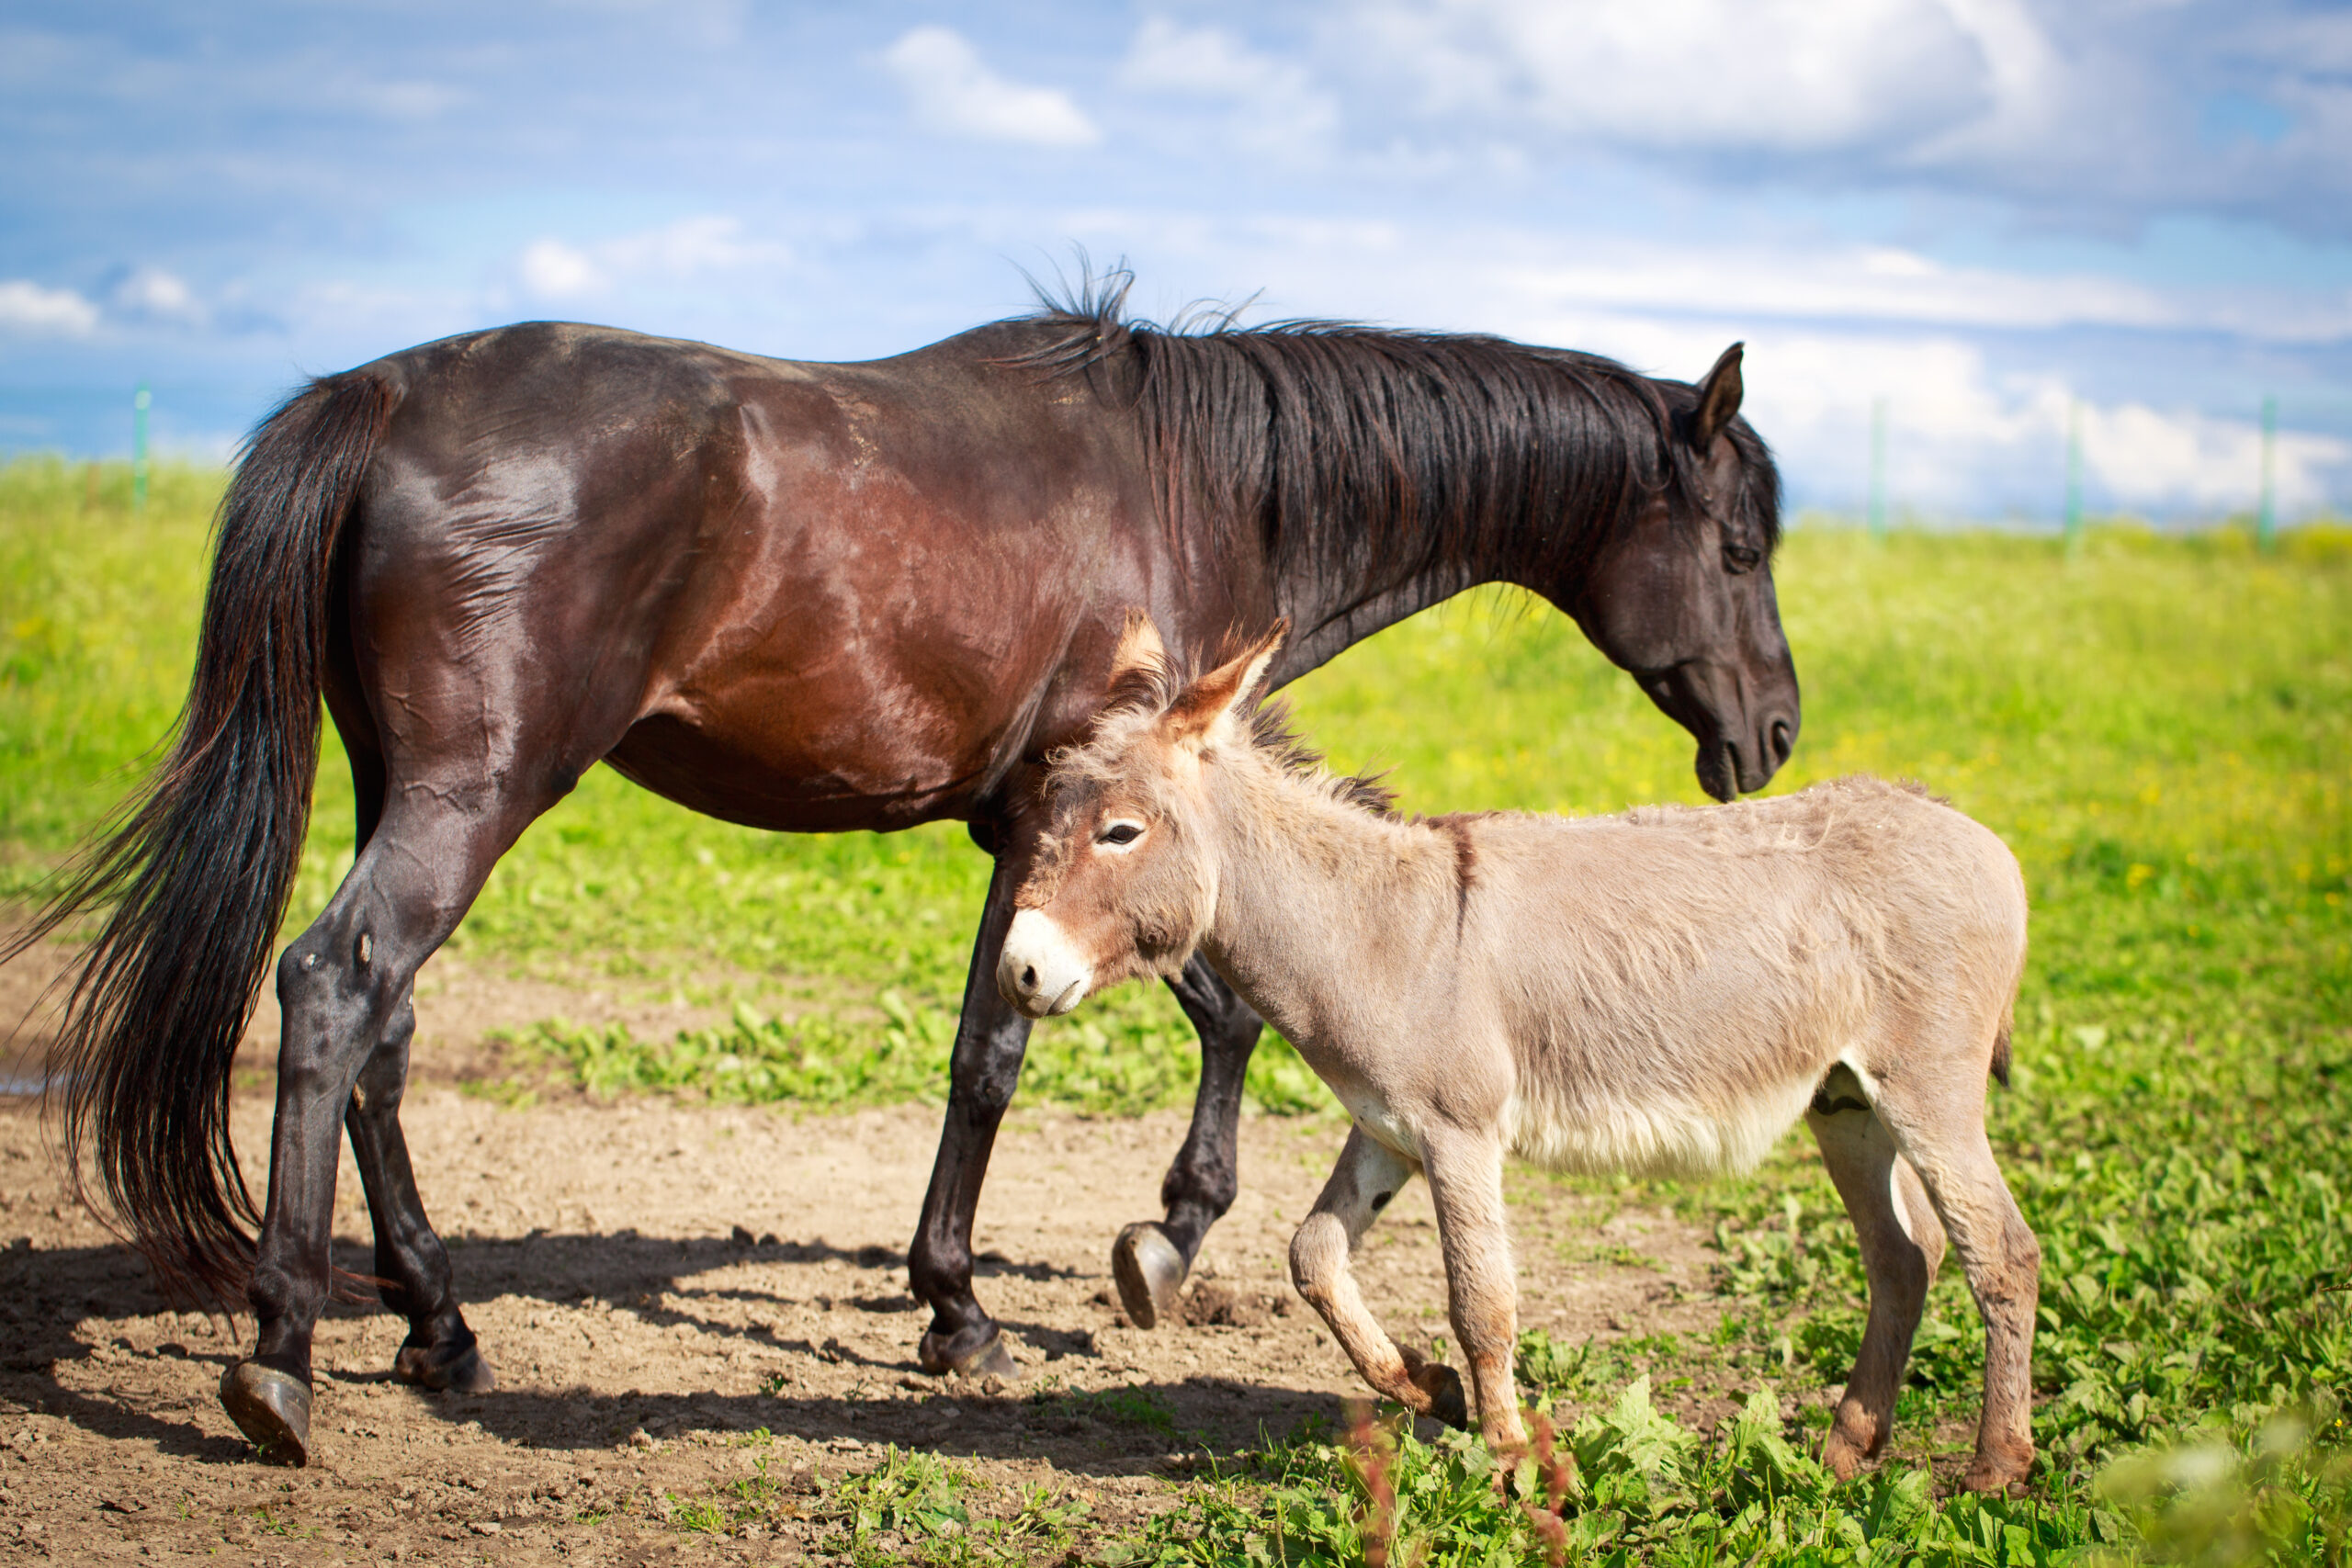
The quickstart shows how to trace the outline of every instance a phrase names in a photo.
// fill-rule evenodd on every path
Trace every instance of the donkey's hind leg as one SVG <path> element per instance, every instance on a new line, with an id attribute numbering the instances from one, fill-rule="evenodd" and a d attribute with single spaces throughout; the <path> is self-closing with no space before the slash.
<path id="1" fill-rule="evenodd" d="M 2027 1477 L 2032 1462 L 2030 1354 L 2037 1310 L 2041 1250 L 1996 1163 L 1984 1131 L 1983 1079 L 1936 1086 L 1922 1076 L 1883 1087 L 1876 1109 L 1925 1187 L 1963 1266 L 1985 1328 L 1984 1394 L 1975 1454 L 1962 1483 L 1976 1492 L 1998 1491 Z"/>
<path id="2" fill-rule="evenodd" d="M 1824 1449 L 1822 1462 L 1841 1479 L 1852 1479 L 1881 1450 L 1889 1433 L 1907 1358 L 1932 1280 L 1945 1250 L 1946 1235 L 1916 1174 L 1898 1153 L 1893 1136 L 1867 1105 L 1843 1097 L 1826 1111 L 1820 1099 L 1806 1119 L 1857 1232 L 1869 1288 L 1868 1318 L 1860 1348 Z"/>
<path id="3" fill-rule="evenodd" d="M 1415 1166 L 1354 1127 L 1316 1205 L 1294 1236 L 1290 1253 L 1293 1282 L 1330 1328 L 1357 1371 L 1376 1390 L 1419 1415 L 1429 1415 L 1455 1427 L 1468 1426 L 1467 1408 L 1459 1377 L 1447 1366 L 1426 1362 L 1418 1353 L 1400 1348 L 1365 1306 L 1350 1268 L 1350 1255 L 1384 1208 L 1414 1173 Z"/>

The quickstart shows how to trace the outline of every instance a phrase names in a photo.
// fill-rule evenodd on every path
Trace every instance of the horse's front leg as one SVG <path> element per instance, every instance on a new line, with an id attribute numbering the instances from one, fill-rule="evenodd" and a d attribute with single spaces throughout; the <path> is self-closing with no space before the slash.
<path id="1" fill-rule="evenodd" d="M 977 1207 L 997 1131 L 1018 1083 L 1031 1025 L 999 993 L 994 974 L 1011 919 L 1015 879 L 1000 858 L 989 886 L 967 980 L 952 1060 L 949 1100 L 934 1168 L 909 1257 L 910 1288 L 933 1309 L 933 1320 L 919 1344 L 919 1363 L 927 1373 L 1017 1378 L 1020 1370 L 1003 1342 L 1001 1329 L 973 1294 L 971 1240 Z"/>
<path id="2" fill-rule="evenodd" d="M 1113 1269 L 1125 1310 L 1136 1325 L 1148 1329 L 1177 1319 L 1182 1286 L 1210 1227 L 1228 1211 L 1238 1192 L 1238 1123 L 1247 1066 L 1262 1031 L 1262 1020 L 1198 954 L 1169 987 L 1200 1036 L 1202 1073 L 1189 1133 L 1162 1181 L 1163 1222 L 1138 1222 L 1124 1228 L 1114 1244 Z"/>

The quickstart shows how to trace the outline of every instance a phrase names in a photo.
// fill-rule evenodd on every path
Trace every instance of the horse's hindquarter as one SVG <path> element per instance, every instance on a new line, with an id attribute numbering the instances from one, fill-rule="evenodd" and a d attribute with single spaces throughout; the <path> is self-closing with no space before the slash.
<path id="1" fill-rule="evenodd" d="M 439 707 L 480 716 L 487 701 L 560 713 L 560 734 L 508 748 L 561 753 L 552 771 L 571 777 L 601 756 L 646 786 L 709 814 L 775 829 L 888 828 L 965 812 L 1029 740 L 1072 647 L 1116 636 L 1095 626 L 1103 582 L 1148 575 L 1130 513 L 1135 485 L 1114 428 L 1092 406 L 947 345 L 871 366 L 800 366 L 592 329 L 510 329 L 463 355 L 412 351 L 411 383 L 368 503 L 356 615 L 377 683 L 448 688 Z M 462 768 L 469 735 L 435 737 L 415 750 Z M 485 728 L 530 728 L 528 715 L 507 714 Z"/>
<path id="2" fill-rule="evenodd" d="M 1868 1072 L 1918 1036 L 1917 1020 L 1997 1012 L 2014 984 L 2023 931 L 2008 931 L 2009 892 L 1986 848 L 2007 861 L 1996 840 L 1964 817 L 1913 794 L 1867 781 L 1843 781 L 1779 799 L 1695 810 L 1660 809 L 1586 821 L 1500 818 L 1481 825 L 1481 889 L 1518 1062 L 1517 1140 L 1530 1156 L 1574 1168 L 1699 1173 L 1749 1166 L 1797 1116 L 1828 1069 L 1843 1057 Z"/>

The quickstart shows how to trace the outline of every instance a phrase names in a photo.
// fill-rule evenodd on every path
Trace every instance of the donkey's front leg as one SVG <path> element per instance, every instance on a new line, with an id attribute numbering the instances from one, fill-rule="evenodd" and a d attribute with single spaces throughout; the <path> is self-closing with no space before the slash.
<path id="1" fill-rule="evenodd" d="M 1498 1453 L 1521 1451 L 1527 1445 L 1512 1372 L 1516 1336 L 1516 1283 L 1502 1190 L 1503 1148 L 1492 1134 L 1423 1130 L 1421 1154 L 1432 1193 L 1448 1283 L 1450 1318 L 1471 1370 L 1481 1428 L 1490 1450 Z"/>
<path id="2" fill-rule="evenodd" d="M 1181 1288 L 1210 1227 L 1230 1208 L 1238 1190 L 1238 1122 L 1247 1067 L 1262 1029 L 1262 1020 L 1196 954 L 1169 987 L 1200 1036 L 1203 1070 L 1188 1136 L 1165 1176 L 1160 1194 L 1166 1221 L 1132 1223 L 1120 1232 L 1113 1249 L 1113 1273 L 1128 1317 L 1147 1330 L 1175 1318 Z"/>
<path id="3" fill-rule="evenodd" d="M 1293 1282 L 1330 1328 L 1356 1370 L 1374 1389 L 1419 1415 L 1429 1415 L 1455 1427 L 1467 1427 L 1467 1409 L 1459 1378 L 1452 1369 L 1400 1348 L 1364 1305 L 1350 1268 L 1350 1256 L 1376 1217 L 1414 1173 L 1414 1165 L 1368 1136 L 1360 1127 L 1352 1129 L 1316 1207 L 1295 1235 L 1290 1253 Z"/>

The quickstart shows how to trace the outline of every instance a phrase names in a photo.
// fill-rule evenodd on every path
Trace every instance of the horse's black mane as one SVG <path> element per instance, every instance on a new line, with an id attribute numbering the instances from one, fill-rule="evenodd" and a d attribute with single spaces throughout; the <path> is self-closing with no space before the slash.
<path id="1" fill-rule="evenodd" d="M 1487 336 L 1393 330 L 1325 321 L 1292 321 L 1243 329 L 1228 312 L 1193 312 L 1167 327 L 1127 318 L 1123 308 L 1134 278 L 1121 267 L 1057 295 L 1042 288 L 1035 322 L 1051 334 L 1023 360 L 1059 374 L 1131 362 L 1133 398 L 1171 525 L 1207 528 L 1220 544 L 1251 526 L 1277 569 L 1363 572 L 1396 581 L 1441 561 L 1524 581 L 1575 581 L 1596 550 L 1662 487 L 1690 493 L 1696 456 L 1683 431 L 1697 404 L 1694 387 L 1642 377 L 1606 358 Z M 1770 554 L 1779 539 L 1779 481 L 1763 444 L 1742 419 L 1730 427 L 1747 478 L 1739 502 L 1753 543 Z"/>

